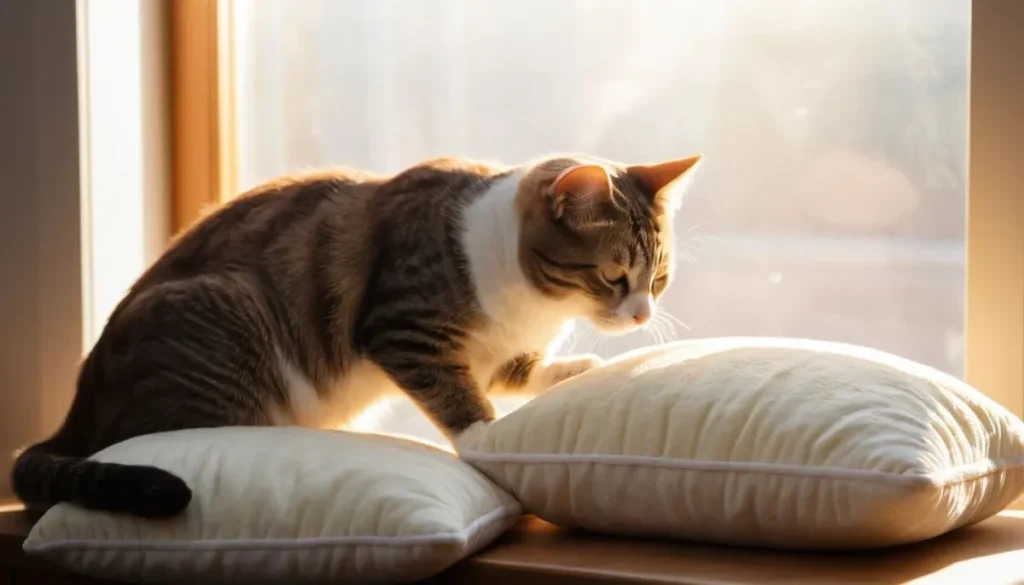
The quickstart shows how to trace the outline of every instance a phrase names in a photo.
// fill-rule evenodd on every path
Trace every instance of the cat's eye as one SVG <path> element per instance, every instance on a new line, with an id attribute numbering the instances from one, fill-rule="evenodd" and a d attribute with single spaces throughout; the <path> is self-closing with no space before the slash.
<path id="1" fill-rule="evenodd" d="M 664 274 L 655 278 L 652 287 L 652 291 L 654 295 L 657 295 L 664 291 L 668 283 L 668 275 Z"/>
<path id="2" fill-rule="evenodd" d="M 623 276 L 614 281 L 614 283 L 619 289 L 624 296 L 630 292 L 630 286 L 628 278 L 629 277 Z"/>
<path id="3" fill-rule="evenodd" d="M 630 283 L 627 275 L 623 273 L 618 276 L 614 276 L 610 277 L 604 273 L 601 273 L 601 278 L 609 285 L 619 290 L 623 296 L 628 295 L 630 288 Z"/>
<path id="4" fill-rule="evenodd" d="M 538 249 L 534 249 L 533 252 L 540 260 L 547 264 L 565 271 L 587 271 L 596 269 L 597 265 L 586 263 L 581 263 L 564 261 L 555 259 Z"/>

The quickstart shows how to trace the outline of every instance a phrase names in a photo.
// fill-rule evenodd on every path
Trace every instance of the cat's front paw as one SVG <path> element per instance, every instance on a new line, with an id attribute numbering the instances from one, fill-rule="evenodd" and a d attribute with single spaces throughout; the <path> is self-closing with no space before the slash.
<path id="1" fill-rule="evenodd" d="M 466 428 L 461 432 L 453 437 L 451 444 L 458 455 L 465 451 L 472 451 L 479 442 L 481 438 L 490 425 L 492 421 L 478 421 Z"/>
<path id="2" fill-rule="evenodd" d="M 547 365 L 543 374 L 546 389 L 558 383 L 578 375 L 603 364 L 603 360 L 598 356 L 591 354 L 581 354 L 565 358 L 559 359 Z"/>

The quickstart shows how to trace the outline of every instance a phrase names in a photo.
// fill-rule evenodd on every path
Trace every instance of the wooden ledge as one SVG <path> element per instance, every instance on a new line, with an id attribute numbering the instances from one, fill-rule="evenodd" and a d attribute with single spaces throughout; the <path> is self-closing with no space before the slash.
<path id="1" fill-rule="evenodd" d="M 37 558 L 26 555 L 22 549 L 22 544 L 34 523 L 38 519 L 38 515 L 13 507 L 0 506 L 0 585 L 115 585 L 112 581 L 99 580 L 75 574 Z"/>
<path id="2" fill-rule="evenodd" d="M 946 585 L 1024 585 L 1024 512 L 1007 511 L 984 522 L 923 543 L 878 551 L 845 553 L 807 553 L 711 546 L 677 542 L 604 536 L 573 530 L 561 529 L 533 517 L 527 517 L 492 546 L 435 578 L 430 583 L 518 585 L 529 580 L 533 585 L 636 584 L 666 584 L 689 585 L 771 584 L 816 585 L 827 583 Z M 20 547 L 36 518 L 25 511 L 0 511 L 0 584 L 29 583 L 44 585 L 102 585 L 110 582 L 77 576 L 24 554 Z"/>
<path id="3" fill-rule="evenodd" d="M 876 551 L 841 553 L 800 553 L 605 536 L 558 528 L 535 518 L 526 519 L 489 548 L 450 571 L 461 583 L 514 584 L 525 583 L 570 585 L 619 583 L 699 585 L 764 584 L 813 585 L 828 583 L 949 585 L 1024 585 L 1024 512 L 1008 511 L 983 522 L 923 543 Z"/>

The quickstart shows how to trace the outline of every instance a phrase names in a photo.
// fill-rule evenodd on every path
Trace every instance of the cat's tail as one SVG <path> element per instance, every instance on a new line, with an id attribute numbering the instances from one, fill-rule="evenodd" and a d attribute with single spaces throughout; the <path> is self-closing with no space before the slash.
<path id="1" fill-rule="evenodd" d="M 192 492 L 184 481 L 170 472 L 150 466 L 98 462 L 78 453 L 73 441 L 68 439 L 65 427 L 50 439 L 31 446 L 18 456 L 12 470 L 12 485 L 16 495 L 30 508 L 44 509 L 61 502 L 67 502 L 88 509 L 125 513 L 150 518 L 163 518 L 177 515 L 185 509 L 191 500 Z"/>

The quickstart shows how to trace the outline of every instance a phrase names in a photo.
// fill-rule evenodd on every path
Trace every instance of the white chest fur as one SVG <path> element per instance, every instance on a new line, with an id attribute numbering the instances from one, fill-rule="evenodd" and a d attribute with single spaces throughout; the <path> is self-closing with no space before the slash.
<path id="1" fill-rule="evenodd" d="M 312 383 L 301 370 L 281 355 L 279 359 L 279 368 L 286 386 L 288 405 L 273 414 L 272 419 L 275 425 L 336 429 L 345 428 L 356 430 L 362 425 L 357 423 L 375 405 L 387 398 L 400 395 L 401 391 L 377 365 L 367 360 L 357 362 L 330 388 L 317 392 Z"/>
<path id="2" fill-rule="evenodd" d="M 555 301 L 541 295 L 524 277 L 518 261 L 518 229 L 514 205 L 519 176 L 514 175 L 499 182 L 464 211 L 462 240 L 478 301 L 491 324 L 474 335 L 475 348 L 472 357 L 474 374 L 479 377 L 488 376 L 503 362 L 523 352 L 546 352 L 556 346 L 571 330 L 575 308 L 569 301 Z"/>
<path id="3" fill-rule="evenodd" d="M 513 176 L 498 183 L 465 210 L 462 239 L 476 296 L 489 322 L 485 327 L 471 333 L 471 339 L 467 346 L 470 370 L 480 388 L 486 388 L 494 372 L 506 361 L 522 353 L 537 352 L 548 356 L 572 330 L 572 317 L 579 312 L 570 302 L 552 300 L 542 295 L 526 281 L 518 262 L 518 228 L 513 206 L 519 177 Z M 349 427 L 377 403 L 401 392 L 388 376 L 372 362 L 364 361 L 354 364 L 332 388 L 318 393 L 309 379 L 293 364 L 283 357 L 279 361 L 280 370 L 287 387 L 289 405 L 273 417 L 275 424 L 334 428 Z"/>

